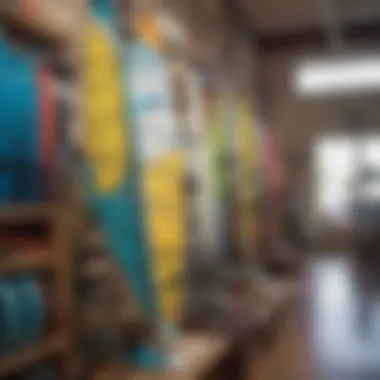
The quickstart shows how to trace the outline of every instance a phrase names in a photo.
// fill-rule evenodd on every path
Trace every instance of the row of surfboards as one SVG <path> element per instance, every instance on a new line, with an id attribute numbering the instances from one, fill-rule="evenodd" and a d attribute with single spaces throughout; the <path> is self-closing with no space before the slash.
<path id="1" fill-rule="evenodd" d="M 252 249 L 255 220 L 252 209 L 258 187 L 278 187 L 281 181 L 276 149 L 271 135 L 255 126 L 250 98 L 236 93 L 231 102 L 225 102 L 217 93 L 209 108 L 201 89 L 196 95 L 205 111 L 205 120 L 199 124 L 201 131 L 197 140 L 197 153 L 191 152 L 181 143 L 180 130 L 176 116 L 169 70 L 162 47 L 159 24 L 155 13 L 136 13 L 132 28 L 132 37 L 127 41 L 121 39 L 118 33 L 118 18 L 110 0 L 93 1 L 92 12 L 85 34 L 84 121 L 83 145 L 86 159 L 86 198 L 107 238 L 113 256 L 143 311 L 156 327 L 158 350 L 146 345 L 137 348 L 133 355 L 126 353 L 126 358 L 133 359 L 135 364 L 150 367 L 163 367 L 170 365 L 168 352 L 173 339 L 180 334 L 179 327 L 185 302 L 186 268 L 189 253 L 187 244 L 191 238 L 186 217 L 188 210 L 193 207 L 183 186 L 188 172 L 187 160 L 191 155 L 193 176 L 204 185 L 205 191 L 198 201 L 195 220 L 199 231 L 207 231 L 206 238 L 214 234 L 208 250 L 215 255 L 220 254 L 220 242 L 228 235 L 223 225 L 229 217 L 227 204 L 232 192 L 236 192 L 238 234 L 246 251 Z M 234 156 L 233 162 L 227 160 L 232 151 Z"/>

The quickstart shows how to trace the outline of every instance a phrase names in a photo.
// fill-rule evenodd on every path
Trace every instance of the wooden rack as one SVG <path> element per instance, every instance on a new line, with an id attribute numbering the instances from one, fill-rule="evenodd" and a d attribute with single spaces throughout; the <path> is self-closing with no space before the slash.
<path id="1" fill-rule="evenodd" d="M 7 357 L 0 359 L 0 378 L 20 372 L 28 367 L 55 356 L 61 358 L 62 368 L 67 367 L 67 361 L 69 357 L 71 336 L 70 331 L 70 297 L 70 235 L 71 231 L 68 217 L 70 210 L 66 205 L 47 204 L 22 205 L 8 206 L 0 210 L 0 223 L 18 224 L 20 226 L 45 223 L 49 226 L 52 245 L 49 257 L 39 256 L 19 256 L 15 258 L 6 258 L 0 264 L 0 277 L 24 272 L 49 271 L 52 275 L 53 280 L 56 322 L 57 328 L 51 335 L 34 346 L 22 350 Z"/>
<path id="2" fill-rule="evenodd" d="M 15 375 L 32 366 L 51 358 L 58 359 L 62 369 L 61 374 L 61 379 L 67 379 L 72 364 L 71 291 L 71 275 L 70 266 L 73 235 L 75 215 L 75 207 L 64 199 L 54 202 L 23 204 L 0 207 L 0 226 L 17 226 L 44 225 L 48 227 L 51 244 L 51 252 L 44 256 L 32 255 L 0 258 L 0 276 L 6 276 L 20 273 L 41 272 L 49 274 L 52 297 L 54 303 L 52 307 L 55 329 L 39 343 L 7 357 L 0 359 L 0 378 Z M 48 47 L 48 52 L 59 57 L 76 56 L 82 20 L 80 16 L 87 0 L 12 0 L 0 2 L 0 23 L 4 30 L 16 41 L 27 45 Z"/>

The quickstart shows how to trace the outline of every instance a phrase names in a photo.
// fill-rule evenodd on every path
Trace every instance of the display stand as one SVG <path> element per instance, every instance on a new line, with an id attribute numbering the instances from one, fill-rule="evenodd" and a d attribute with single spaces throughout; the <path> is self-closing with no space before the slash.
<path id="1" fill-rule="evenodd" d="M 26 227 L 44 226 L 48 232 L 46 238 L 50 245 L 48 254 L 44 256 L 37 256 L 25 255 L 16 258 L 8 257 L 0 259 L 0 274 L 2 278 L 11 275 L 33 274 L 37 273 L 47 277 L 46 290 L 49 295 L 49 314 L 51 314 L 51 326 L 40 342 L 22 349 L 0 359 L 0 378 L 5 378 L 20 374 L 47 361 L 54 360 L 58 365 L 59 378 L 67 379 L 72 368 L 72 339 L 71 318 L 72 314 L 71 301 L 72 282 L 71 277 L 71 260 L 75 215 L 76 208 L 67 195 L 50 201 L 35 203 L 20 203 L 12 204 L 0 208 L 0 226 Z M 78 30 L 77 17 L 75 10 L 81 1 L 73 1 L 73 6 L 66 5 L 58 1 L 44 1 L 38 0 L 2 2 L 0 6 L 0 20 L 6 35 L 11 35 L 14 41 L 21 46 L 34 46 L 35 41 L 39 46 L 53 47 L 48 54 L 62 58 L 69 50 L 73 51 L 74 39 Z M 63 193 L 68 189 L 60 189 Z"/>

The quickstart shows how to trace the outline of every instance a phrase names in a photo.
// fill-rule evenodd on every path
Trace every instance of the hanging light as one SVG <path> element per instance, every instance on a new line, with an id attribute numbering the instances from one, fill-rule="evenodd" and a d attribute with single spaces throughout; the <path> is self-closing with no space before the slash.
<path id="1" fill-rule="evenodd" d="M 328 59 L 305 62 L 296 68 L 294 81 L 297 94 L 304 96 L 317 95 L 325 95 L 334 94 L 339 95 L 368 92 L 375 92 L 380 90 L 380 55 L 371 55 L 367 56 L 336 57 Z"/>

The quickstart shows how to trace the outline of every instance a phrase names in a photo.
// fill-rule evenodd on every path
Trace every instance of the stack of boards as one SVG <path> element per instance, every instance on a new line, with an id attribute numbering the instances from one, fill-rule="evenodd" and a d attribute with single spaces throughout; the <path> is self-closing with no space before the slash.
<path id="1" fill-rule="evenodd" d="M 0 203 L 5 206 L 14 203 L 32 202 L 46 200 L 50 197 L 52 173 L 56 162 L 57 99 L 55 94 L 52 74 L 38 63 L 32 53 L 15 49 L 4 37 L 0 36 L 0 87 L 1 95 L 0 116 L 2 123 L 0 130 Z M 42 341 L 48 329 L 48 317 L 49 304 L 43 279 L 36 275 L 27 273 L 20 275 L 3 276 L 0 281 L 0 359 L 8 360 L 7 358 L 34 347 Z M 33 255 L 32 249 L 25 245 L 26 253 L 22 253 L 1 241 L 2 250 L 0 260 L 6 260 L 17 255 Z M 20 376 L 22 380 L 38 378 L 53 379 L 53 372 L 42 366 Z M 13 231 L 12 240 L 21 241 L 21 236 L 15 236 Z M 42 373 L 46 374 L 50 373 L 49 377 L 39 377 Z"/>

